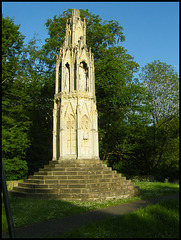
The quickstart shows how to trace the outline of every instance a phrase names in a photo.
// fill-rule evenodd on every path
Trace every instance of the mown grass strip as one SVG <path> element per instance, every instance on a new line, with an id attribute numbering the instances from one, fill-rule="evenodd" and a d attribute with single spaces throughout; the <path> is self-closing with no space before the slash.
<path id="1" fill-rule="evenodd" d="M 167 200 L 155 205 L 149 205 L 145 208 L 129 214 L 108 218 L 104 220 L 94 224 L 94 223 L 84 226 L 82 228 L 72 231 L 66 233 L 60 236 L 56 236 L 56 238 L 135 238 L 179 238 L 179 200 Z"/>

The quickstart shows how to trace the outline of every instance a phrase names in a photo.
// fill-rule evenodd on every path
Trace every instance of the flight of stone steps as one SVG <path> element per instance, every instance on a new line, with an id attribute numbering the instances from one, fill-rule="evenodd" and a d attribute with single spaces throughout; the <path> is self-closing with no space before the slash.
<path id="1" fill-rule="evenodd" d="M 138 194 L 139 190 L 130 180 L 127 180 L 110 167 L 107 167 L 107 165 L 102 163 L 102 161 L 92 159 L 94 160 L 80 160 L 52 161 L 49 162 L 49 165 L 45 165 L 44 168 L 40 168 L 38 172 L 36 172 L 26 180 L 25 179 L 23 183 L 19 183 L 17 187 L 14 187 L 12 191 L 9 192 L 11 196 L 17 196 L 38 198 L 46 198 L 68 200 L 74 200 L 89 201 L 93 200 L 114 199 L 118 199 L 127 198 Z"/>

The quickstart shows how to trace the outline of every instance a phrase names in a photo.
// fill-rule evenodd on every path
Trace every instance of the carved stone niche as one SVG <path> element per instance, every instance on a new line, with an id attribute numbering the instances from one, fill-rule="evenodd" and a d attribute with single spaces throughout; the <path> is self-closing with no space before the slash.
<path id="1" fill-rule="evenodd" d="M 82 91 L 86 91 L 90 90 L 88 88 L 88 70 L 87 63 L 85 61 L 81 61 L 83 62 L 80 62 L 79 67 L 79 90 Z"/>

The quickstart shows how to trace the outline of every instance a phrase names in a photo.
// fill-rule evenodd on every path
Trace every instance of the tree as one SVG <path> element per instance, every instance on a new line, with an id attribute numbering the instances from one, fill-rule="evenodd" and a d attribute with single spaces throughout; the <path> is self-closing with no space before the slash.
<path id="1" fill-rule="evenodd" d="M 178 123 L 177 118 L 178 120 L 179 99 L 178 101 L 179 95 L 178 75 L 172 66 L 167 64 L 163 62 L 157 61 L 156 60 L 142 68 L 141 79 L 144 83 L 147 90 L 147 94 L 150 100 L 149 99 L 148 105 L 150 105 L 150 112 L 152 123 L 149 130 L 152 130 L 152 155 L 151 166 L 153 171 L 161 166 L 165 160 L 165 152 L 171 137 L 170 133 L 172 132 L 172 122 Z M 177 127 L 177 133 L 174 138 L 178 139 L 178 124 Z M 177 151 L 172 153 L 178 155 L 177 152 L 178 150 L 174 149 Z"/>
<path id="2" fill-rule="evenodd" d="M 35 37 L 23 48 L 22 65 L 24 71 L 22 74 L 23 78 L 26 79 L 24 86 L 24 90 L 28 95 L 28 103 L 26 107 L 28 112 L 28 116 L 31 120 L 31 125 L 28 134 L 31 144 L 27 151 L 27 155 L 26 159 L 28 166 L 28 173 L 33 175 L 33 172 L 37 171 L 39 167 L 43 167 L 43 165 L 48 163 L 52 157 L 52 115 L 53 103 L 54 87 L 54 83 L 53 74 L 46 71 L 44 66 L 41 62 L 41 48 L 36 46 L 38 41 Z"/>
<path id="3" fill-rule="evenodd" d="M 80 14 L 81 18 L 86 20 L 86 32 L 87 36 L 86 38 L 87 46 L 90 47 L 94 55 L 95 65 L 96 93 L 99 116 L 99 133 L 100 155 L 104 160 L 109 158 L 114 154 L 114 163 L 116 159 L 120 160 L 120 156 L 127 154 L 128 156 L 128 151 L 120 146 L 124 141 L 124 137 L 128 137 L 125 126 L 128 120 L 128 116 L 125 115 L 129 112 L 129 118 L 134 114 L 136 118 L 136 106 L 140 100 L 141 96 L 139 93 L 143 92 L 142 87 L 140 89 L 139 84 L 133 81 L 133 75 L 138 69 L 139 65 L 135 62 L 133 57 L 127 53 L 127 50 L 117 44 L 125 40 L 123 33 L 123 29 L 118 22 L 113 20 L 109 21 L 102 21 L 99 15 L 95 15 L 85 10 L 80 9 Z M 49 18 L 45 24 L 47 28 L 49 35 L 44 46 L 42 47 L 41 51 L 42 55 L 41 60 L 47 67 L 47 71 L 52 72 L 52 76 L 54 76 L 56 58 L 56 54 L 63 42 L 65 34 L 66 20 L 71 17 L 72 10 L 69 9 L 59 16 L 55 16 L 52 20 Z M 52 78 L 54 82 L 54 77 Z"/>
<path id="4" fill-rule="evenodd" d="M 30 121 L 27 115 L 25 107 L 27 103 L 27 95 L 24 89 L 24 84 L 21 75 L 22 70 L 20 66 L 21 56 L 23 45 L 23 41 L 24 37 L 19 31 L 19 26 L 15 25 L 12 19 L 11 19 L 7 18 L 2 18 L 2 157 L 4 165 L 6 175 L 7 179 L 11 179 L 11 180 L 24 177 L 27 173 L 27 169 L 28 171 L 26 160 L 25 162 L 26 151 L 29 146 L 30 142 L 28 138 L 28 130 L 30 125 Z"/>
<path id="5" fill-rule="evenodd" d="M 8 88 L 8 83 L 12 82 L 17 73 L 17 71 L 19 68 L 19 55 L 21 54 L 21 50 L 23 45 L 24 36 L 19 32 L 19 26 L 14 24 L 13 19 L 9 19 L 8 17 L 6 18 L 2 18 L 2 84 L 4 90 L 7 86 Z"/>
<path id="6" fill-rule="evenodd" d="M 100 158 L 107 161 L 108 165 L 128 176 L 143 174 L 159 173 L 164 170 L 165 176 L 172 176 L 171 171 L 175 173 L 178 168 L 178 78 L 171 66 L 158 61 L 147 65 L 143 69 L 141 79 L 143 83 L 134 78 L 134 73 L 138 71 L 139 66 L 125 48 L 117 44 L 124 41 L 123 29 L 116 20 L 103 21 L 100 17 L 80 8 L 81 19 L 85 18 L 87 25 L 87 46 L 91 48 L 94 55 L 95 66 L 96 93 L 98 112 Z M 15 26 L 12 20 L 4 20 L 3 51 L 2 81 L 3 95 L 3 161 L 7 162 L 6 173 L 9 167 L 12 171 L 14 163 L 17 167 L 16 172 L 9 171 L 9 177 L 13 174 L 15 178 L 22 177 L 25 172 L 31 174 L 52 159 L 52 121 L 53 99 L 55 87 L 55 73 L 56 55 L 62 45 L 65 34 L 66 21 L 71 15 L 73 10 L 69 9 L 60 15 L 47 20 L 46 25 L 49 36 L 41 48 L 37 48 L 37 38 L 32 39 L 27 45 L 23 45 L 23 37 L 19 31 L 19 26 Z M 8 34 L 13 28 L 14 35 Z M 170 172 L 165 170 L 169 165 Z M 171 152 L 174 148 L 174 158 Z M 162 86 L 166 87 L 165 91 Z"/>
<path id="7" fill-rule="evenodd" d="M 111 47 L 107 49 L 102 50 L 102 57 L 95 62 L 96 84 L 96 90 L 97 102 L 99 114 L 99 131 L 102 156 L 101 156 L 104 160 L 114 153 L 115 158 L 115 153 L 118 149 L 115 151 L 116 148 L 121 145 L 120 141 L 123 140 L 125 131 L 124 127 L 127 120 L 126 114 L 130 108 L 132 96 L 130 95 L 134 95 L 133 90 L 133 86 L 137 85 L 132 81 L 134 72 L 137 71 L 138 66 L 124 48 L 119 46 L 120 47 Z M 135 88 L 135 92 L 139 89 Z M 131 106 L 136 105 L 136 102 Z"/>

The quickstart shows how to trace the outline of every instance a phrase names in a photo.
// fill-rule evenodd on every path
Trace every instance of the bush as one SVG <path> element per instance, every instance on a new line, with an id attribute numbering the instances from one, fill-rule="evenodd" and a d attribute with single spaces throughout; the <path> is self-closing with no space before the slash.
<path id="1" fill-rule="evenodd" d="M 175 179 L 179 179 L 179 171 L 176 167 L 172 166 L 174 167 L 170 166 L 161 166 L 160 168 L 155 170 L 153 175 L 154 175 L 156 180 L 162 182 L 164 182 L 166 178 L 167 179 L 170 181 L 174 181 Z"/>
<path id="2" fill-rule="evenodd" d="M 19 158 L 15 157 L 12 159 L 5 159 L 4 158 L 3 163 L 6 179 L 6 181 L 14 180 L 18 180 L 24 178 L 25 178 L 28 173 L 28 169 L 27 162 L 24 160 L 20 160 Z"/>
<path id="3" fill-rule="evenodd" d="M 120 161 L 116 162 L 113 162 L 112 166 L 110 163 L 109 166 L 111 166 L 115 171 L 116 169 L 119 173 L 124 174 L 124 176 L 128 177 L 126 178 L 131 178 L 136 175 L 140 175 L 140 173 L 138 169 L 133 164 L 128 161 Z"/>

